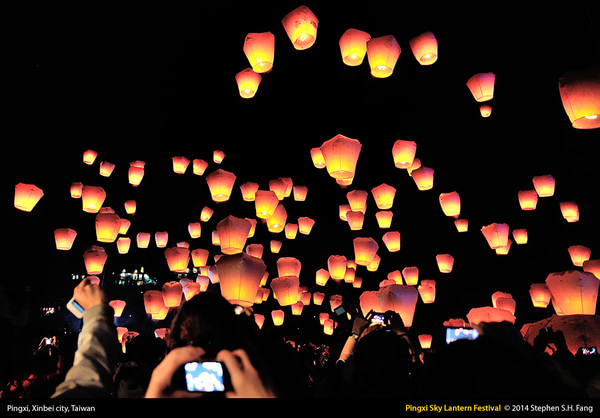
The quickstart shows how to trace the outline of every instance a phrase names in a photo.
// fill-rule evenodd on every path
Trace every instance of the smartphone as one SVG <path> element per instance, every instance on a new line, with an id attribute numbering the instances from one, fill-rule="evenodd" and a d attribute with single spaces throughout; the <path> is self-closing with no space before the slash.
<path id="1" fill-rule="evenodd" d="M 192 392 L 224 392 L 231 389 L 231 385 L 229 377 L 225 367 L 222 362 L 214 360 L 189 362 L 183 366 L 185 378 L 185 386 L 187 391 Z"/>
<path id="2" fill-rule="evenodd" d="M 595 347 L 579 347 L 578 352 L 579 354 L 586 355 L 593 355 L 598 354 L 597 348 Z"/>
<path id="3" fill-rule="evenodd" d="M 446 343 L 450 343 L 461 339 L 474 340 L 478 338 L 479 334 L 477 330 L 472 328 L 454 327 L 450 327 L 446 329 Z"/>
<path id="4" fill-rule="evenodd" d="M 85 313 L 85 309 L 73 298 L 71 298 L 67 305 L 66 305 L 69 311 L 78 318 L 82 318 L 84 313 Z"/>
<path id="5" fill-rule="evenodd" d="M 385 323 L 385 314 L 381 313 L 374 313 L 371 319 L 371 323 L 380 324 L 384 325 Z"/>

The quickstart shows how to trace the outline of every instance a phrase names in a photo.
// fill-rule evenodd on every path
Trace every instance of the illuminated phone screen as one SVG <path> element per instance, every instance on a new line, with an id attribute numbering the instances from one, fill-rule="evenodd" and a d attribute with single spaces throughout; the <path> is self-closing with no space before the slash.
<path id="1" fill-rule="evenodd" d="M 221 392 L 225 391 L 224 376 L 224 372 L 222 364 L 217 361 L 209 361 L 205 362 L 194 362 L 186 363 L 184 367 L 185 373 L 186 387 L 189 392 Z"/>

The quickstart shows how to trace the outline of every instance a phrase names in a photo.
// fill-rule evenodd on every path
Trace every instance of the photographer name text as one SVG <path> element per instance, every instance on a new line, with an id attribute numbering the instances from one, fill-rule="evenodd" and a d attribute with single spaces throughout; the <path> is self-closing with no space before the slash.
<path id="1" fill-rule="evenodd" d="M 519 413 L 530 412 L 542 413 L 547 412 L 562 412 L 571 413 L 575 412 L 586 413 L 593 413 L 593 406 L 589 405 L 573 404 L 559 404 L 555 405 L 545 404 L 477 404 L 440 404 L 432 403 L 419 405 L 413 404 L 406 404 L 405 411 L 418 413 L 429 412 L 437 413 L 452 412 L 515 412 Z"/>

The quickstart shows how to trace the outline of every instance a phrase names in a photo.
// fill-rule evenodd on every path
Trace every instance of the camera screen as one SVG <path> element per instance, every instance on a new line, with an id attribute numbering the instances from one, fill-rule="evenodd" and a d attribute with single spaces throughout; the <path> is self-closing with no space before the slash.
<path id="1" fill-rule="evenodd" d="M 447 328 L 446 333 L 446 342 L 449 343 L 453 342 L 457 340 L 462 339 L 475 340 L 479 335 L 476 329 L 466 328 Z"/>
<path id="2" fill-rule="evenodd" d="M 582 355 L 592 355 L 597 354 L 597 348 L 595 347 L 580 347 L 579 349 Z"/>
<path id="3" fill-rule="evenodd" d="M 383 324 L 385 323 L 385 315 L 383 314 L 374 314 L 371 320 L 372 323 Z"/>
<path id="4" fill-rule="evenodd" d="M 194 362 L 186 363 L 184 367 L 185 373 L 186 387 L 188 391 L 195 392 L 223 392 L 225 388 L 223 376 L 224 372 L 222 364 L 216 361 L 210 361 L 206 362 Z"/>

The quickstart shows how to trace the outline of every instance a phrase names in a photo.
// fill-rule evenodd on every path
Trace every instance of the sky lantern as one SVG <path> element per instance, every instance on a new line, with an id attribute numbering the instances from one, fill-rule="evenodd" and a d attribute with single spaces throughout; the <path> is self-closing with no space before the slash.
<path id="1" fill-rule="evenodd" d="M 287 306 L 292 305 L 299 301 L 299 277 L 294 275 L 292 276 L 282 276 L 274 278 L 271 282 L 270 286 L 273 292 L 275 298 L 278 302 L 280 306 Z"/>
<path id="2" fill-rule="evenodd" d="M 242 98 L 247 99 L 254 97 L 262 80 L 261 75 L 256 72 L 251 68 L 246 68 L 235 75 L 236 84 L 237 84 L 239 93 Z"/>
<path id="3" fill-rule="evenodd" d="M 406 285 L 415 285 L 418 283 L 419 277 L 419 271 L 418 267 L 414 266 L 410 266 L 403 268 L 402 273 Z"/>
<path id="4" fill-rule="evenodd" d="M 333 319 L 329 318 L 325 320 L 323 324 L 323 331 L 325 335 L 333 335 L 333 334 L 335 327 L 335 322 Z"/>
<path id="5" fill-rule="evenodd" d="M 437 254 L 436 256 L 436 260 L 438 267 L 439 271 L 442 273 L 449 273 L 452 271 L 454 262 L 454 258 L 452 255 L 448 254 Z"/>
<path id="6" fill-rule="evenodd" d="M 584 262 L 590 259 L 591 253 L 591 249 L 585 246 L 581 245 L 573 245 L 568 247 L 568 251 L 573 265 L 578 267 L 582 267 Z"/>
<path id="7" fill-rule="evenodd" d="M 372 77 L 385 78 L 391 76 L 397 61 L 401 52 L 400 46 L 393 35 L 388 35 L 375 38 L 371 38 L 367 43 L 367 55 Z"/>
<path id="8" fill-rule="evenodd" d="M 243 200 L 249 202 L 255 201 L 255 197 L 257 190 L 258 192 L 259 184 L 255 182 L 248 181 L 239 186 L 241 187 L 240 188 L 242 195 Z"/>
<path id="9" fill-rule="evenodd" d="M 325 293 L 321 292 L 314 292 L 312 295 L 314 305 L 320 306 L 324 300 L 325 296 Z"/>
<path id="10" fill-rule="evenodd" d="M 482 232 L 491 249 L 495 249 L 506 246 L 508 242 L 509 228 L 508 224 L 502 223 L 493 223 L 488 225 L 481 228 L 481 232 Z"/>
<path id="11" fill-rule="evenodd" d="M 393 218 L 393 212 L 388 210 L 382 210 L 375 213 L 379 228 L 383 229 L 387 229 L 391 227 L 391 223 Z"/>
<path id="12" fill-rule="evenodd" d="M 135 200 L 128 200 L 124 202 L 124 206 L 126 213 L 130 215 L 134 215 L 136 212 L 137 208 L 137 204 Z"/>
<path id="13" fill-rule="evenodd" d="M 366 266 L 367 270 L 373 272 L 378 270 L 381 261 L 381 257 L 377 254 L 375 254 L 371 262 Z"/>
<path id="14" fill-rule="evenodd" d="M 114 312 L 114 316 L 115 318 L 119 318 L 121 316 L 124 309 L 127 303 L 123 300 L 114 299 L 116 300 L 110 300 L 109 305 L 113 308 Z"/>
<path id="15" fill-rule="evenodd" d="M 205 171 L 208 166 L 208 164 L 205 160 L 199 159 L 193 159 L 192 164 L 193 174 L 198 175 L 200 176 L 204 174 Z"/>
<path id="16" fill-rule="evenodd" d="M 377 312 L 383 312 L 381 304 L 377 295 L 377 291 L 363 291 L 359 297 L 359 301 L 361 312 L 365 318 L 370 311 Z"/>
<path id="17" fill-rule="evenodd" d="M 346 203 L 342 204 L 341 203 L 338 207 L 338 212 L 339 218 L 343 221 L 348 221 L 347 217 L 347 213 L 350 211 L 351 211 L 350 205 Z"/>
<path id="18" fill-rule="evenodd" d="M 157 314 L 164 308 L 164 303 L 162 291 L 156 290 L 149 290 L 143 293 L 144 306 L 146 313 L 150 315 Z"/>
<path id="19" fill-rule="evenodd" d="M 355 173 L 357 162 L 362 146 L 360 141 L 339 134 L 326 141 L 320 147 L 323 158 L 325 162 L 328 173 L 335 179 L 346 179 L 353 178 Z"/>
<path id="20" fill-rule="evenodd" d="M 551 298 L 551 294 L 549 289 L 546 283 L 532 283 L 530 286 L 529 293 L 534 307 L 542 308 L 546 308 L 550 302 Z"/>
<path id="21" fill-rule="evenodd" d="M 114 170 L 115 166 L 115 164 L 106 161 L 102 161 L 99 166 L 99 174 L 104 177 L 110 177 L 110 176 Z"/>
<path id="22" fill-rule="evenodd" d="M 490 72 L 485 73 L 479 73 L 474 75 L 468 80 L 466 84 L 472 94 L 474 98 L 477 102 L 482 102 L 490 100 L 494 97 L 495 74 Z"/>
<path id="23" fill-rule="evenodd" d="M 236 177 L 234 173 L 222 169 L 218 169 L 207 175 L 206 179 L 213 201 L 218 202 L 224 202 L 229 200 Z"/>
<path id="24" fill-rule="evenodd" d="M 131 225 L 131 221 L 125 218 L 121 218 L 120 221 L 120 223 L 119 234 L 123 235 L 127 234 L 128 231 Z"/>
<path id="25" fill-rule="evenodd" d="M 177 174 L 184 174 L 186 171 L 190 163 L 190 160 L 183 156 L 173 156 L 172 159 L 173 171 Z"/>
<path id="26" fill-rule="evenodd" d="M 209 255 L 209 251 L 205 249 L 199 248 L 191 251 L 192 261 L 194 267 L 205 267 L 207 264 L 208 257 Z"/>
<path id="27" fill-rule="evenodd" d="M 596 67 L 583 70 L 571 71 L 564 74 L 559 78 L 559 90 L 562 103 L 565 111 L 573 127 L 577 129 L 593 129 L 600 128 L 600 68 Z"/>
<path id="28" fill-rule="evenodd" d="M 415 59 L 422 65 L 430 65 L 436 62 L 438 57 L 438 45 L 437 40 L 432 32 L 425 32 L 410 39 L 409 43 Z"/>
<path id="29" fill-rule="evenodd" d="M 492 108 L 491 105 L 487 104 L 483 104 L 479 107 L 480 111 L 480 115 L 484 118 L 490 117 L 492 112 Z"/>
<path id="30" fill-rule="evenodd" d="M 202 210 L 200 216 L 200 220 L 201 222 L 205 222 L 209 221 L 212 216 L 214 212 L 215 211 L 211 208 L 207 206 L 204 206 Z"/>
<path id="31" fill-rule="evenodd" d="M 129 182 L 132 186 L 136 187 L 140 185 L 145 173 L 144 169 L 145 165 L 145 162 L 137 160 L 139 161 L 130 162 L 130 166 L 128 172 L 128 178 Z"/>
<path id="32" fill-rule="evenodd" d="M 435 302 L 436 292 L 436 280 L 422 280 L 417 289 L 422 300 L 424 304 L 430 304 Z"/>
<path id="33" fill-rule="evenodd" d="M 366 211 L 367 202 L 368 194 L 365 190 L 353 190 L 346 194 L 348 202 L 352 211 L 359 211 L 364 214 Z"/>
<path id="34" fill-rule="evenodd" d="M 329 279 L 330 278 L 334 280 L 343 280 L 344 278 L 347 266 L 347 258 L 342 255 L 330 255 L 328 259 L 328 270 L 329 276 L 326 278 Z"/>
<path id="35" fill-rule="evenodd" d="M 115 213 L 101 213 L 96 214 L 95 225 L 96 235 L 98 242 L 114 242 L 119 234 L 121 223 L 120 217 Z"/>
<path id="36" fill-rule="evenodd" d="M 495 251 L 497 255 L 507 255 L 509 251 L 512 244 L 512 240 L 509 238 L 507 241 L 506 245 L 496 248 Z"/>
<path id="37" fill-rule="evenodd" d="M 210 283 L 210 279 L 208 276 L 204 275 L 198 275 L 196 279 L 196 284 L 197 282 L 200 286 L 200 292 L 204 292 L 207 291 L 208 287 L 208 286 Z"/>
<path id="38" fill-rule="evenodd" d="M 84 262 L 86 269 L 87 273 L 91 275 L 97 274 L 101 274 L 104 268 L 105 263 L 108 257 L 103 247 L 94 245 L 84 251 L 83 256 Z"/>
<path id="39" fill-rule="evenodd" d="M 315 220 L 309 217 L 300 217 L 299 216 L 298 221 L 299 232 L 304 235 L 309 235 L 312 230 L 312 229 L 315 224 Z"/>
<path id="40" fill-rule="evenodd" d="M 573 315 L 577 314 L 592 315 L 596 315 L 596 309 L 598 290 L 600 282 L 592 273 L 573 270 L 558 272 L 549 274 L 545 281 L 552 295 L 552 302 L 558 315 Z"/>
<path id="41" fill-rule="evenodd" d="M 278 204 L 274 211 L 272 216 L 267 219 L 267 228 L 269 232 L 277 233 L 282 232 L 284 228 L 287 220 L 287 212 L 282 204 Z"/>
<path id="42" fill-rule="evenodd" d="M 247 254 L 253 256 L 257 258 L 262 258 L 264 250 L 264 246 L 262 244 L 254 243 L 256 244 L 251 244 L 247 245 L 245 250 Z"/>
<path id="43" fill-rule="evenodd" d="M 70 228 L 59 228 L 54 230 L 55 243 L 57 250 L 61 250 L 66 251 L 70 250 L 77 235 L 76 231 Z"/>
<path id="44" fill-rule="evenodd" d="M 92 186 L 84 185 L 82 189 L 82 211 L 89 213 L 98 213 L 103 204 L 106 197 L 106 192 L 102 187 L 96 186 Z"/>
<path id="45" fill-rule="evenodd" d="M 182 289 L 183 295 L 186 301 L 188 301 L 189 300 L 202 291 L 202 287 L 200 283 L 192 281 L 190 281 L 183 284 L 182 285 Z"/>
<path id="46" fill-rule="evenodd" d="M 119 237 L 116 241 L 117 249 L 120 255 L 121 254 L 126 254 L 128 253 L 131 246 L 131 239 L 128 237 Z"/>
<path id="47" fill-rule="evenodd" d="M 151 238 L 151 237 L 150 233 L 144 232 L 139 232 L 136 236 L 136 241 L 138 248 L 148 248 Z"/>
<path id="48" fill-rule="evenodd" d="M 572 201 L 564 201 L 560 203 L 560 209 L 563 217 L 567 222 L 571 223 L 579 221 L 579 208 L 577 203 Z"/>
<path id="49" fill-rule="evenodd" d="M 485 306 L 483 307 L 476 307 L 471 309 L 467 315 L 467 319 L 471 326 L 475 326 L 481 323 L 485 323 L 502 322 L 506 321 L 514 324 L 516 319 L 513 314 L 508 311 L 504 309 L 499 308 L 495 308 L 491 306 Z"/>
<path id="50" fill-rule="evenodd" d="M 396 192 L 396 188 L 384 183 L 380 185 L 375 187 L 371 191 L 377 206 L 380 209 L 389 209 L 392 207 Z"/>
<path id="51" fill-rule="evenodd" d="M 355 211 L 350 210 L 346 214 L 347 221 L 349 225 L 351 230 L 361 230 L 363 226 L 364 220 L 364 212 L 360 211 Z"/>
<path id="52" fill-rule="evenodd" d="M 274 214 L 275 210 L 279 204 L 279 199 L 275 191 L 269 190 L 258 190 L 255 194 L 255 199 L 254 199 L 256 215 L 259 218 L 264 219 L 268 219 Z"/>
<path id="53" fill-rule="evenodd" d="M 399 270 L 395 270 L 389 273 L 388 272 L 387 278 L 394 281 L 397 284 L 404 284 L 403 281 L 402 274 Z"/>
<path id="54" fill-rule="evenodd" d="M 589 259 L 585 261 L 582 263 L 583 271 L 592 273 L 593 274 L 599 279 L 600 279 L 600 259 Z"/>
<path id="55" fill-rule="evenodd" d="M 330 277 L 330 271 L 322 268 L 315 273 L 315 280 L 317 285 L 321 286 L 325 286 Z"/>
<path id="56" fill-rule="evenodd" d="M 73 182 L 70 187 L 70 194 L 72 198 L 80 198 L 82 194 L 83 184 L 80 182 Z"/>
<path id="57" fill-rule="evenodd" d="M 199 222 L 190 222 L 188 225 L 188 232 L 191 238 L 195 239 L 200 237 L 201 235 L 201 223 Z"/>
<path id="58" fill-rule="evenodd" d="M 247 220 L 230 215 L 219 222 L 216 226 L 222 253 L 230 255 L 242 252 L 249 234 L 251 227 L 251 223 Z"/>
<path id="59" fill-rule="evenodd" d="M 298 224 L 292 223 L 286 223 L 285 227 L 284 228 L 285 235 L 287 239 L 295 239 L 297 235 L 298 229 Z"/>
<path id="60" fill-rule="evenodd" d="M 401 237 L 400 232 L 396 231 L 388 231 L 383 235 L 382 239 L 387 248 L 389 252 L 396 252 L 400 251 L 401 245 Z"/>
<path id="61" fill-rule="evenodd" d="M 307 7 L 302 5 L 285 15 L 282 20 L 283 26 L 291 42 L 296 50 L 304 50 L 309 48 L 316 42 L 317 30 L 319 21 L 312 11 Z"/>
<path id="62" fill-rule="evenodd" d="M 277 326 L 281 326 L 284 322 L 285 316 L 285 312 L 282 310 L 273 310 L 271 313 L 272 320 L 274 325 Z"/>
<path id="63" fill-rule="evenodd" d="M 83 162 L 88 165 L 92 165 L 95 161 L 98 155 L 96 151 L 91 149 L 90 149 L 83 151 Z"/>
<path id="64" fill-rule="evenodd" d="M 379 248 L 379 246 L 373 238 L 369 237 L 357 237 L 353 239 L 353 246 L 355 255 L 354 259 L 357 265 L 367 266 L 372 262 L 376 255 Z"/>
<path id="65" fill-rule="evenodd" d="M 343 63 L 349 66 L 359 66 L 363 61 L 367 51 L 367 43 L 371 38 L 369 33 L 353 28 L 349 28 L 344 32 L 339 40 L 339 45 Z"/>
<path id="66" fill-rule="evenodd" d="M 281 257 L 276 261 L 278 272 L 278 276 L 295 276 L 299 277 L 301 269 L 301 261 L 294 257 Z"/>
<path id="67" fill-rule="evenodd" d="M 155 242 L 157 247 L 160 248 L 165 248 L 168 242 L 168 237 L 169 235 L 167 231 L 159 231 L 155 232 Z"/>
<path id="68" fill-rule="evenodd" d="M 190 252 L 188 248 L 182 247 L 173 247 L 165 249 L 165 255 L 168 264 L 169 270 L 173 272 L 182 273 L 186 271 L 189 262 Z"/>
<path id="69" fill-rule="evenodd" d="M 549 197 L 554 195 L 555 187 L 555 179 L 550 175 L 542 175 L 538 176 L 534 176 L 532 180 L 535 189 L 539 197 Z"/>
<path id="70" fill-rule="evenodd" d="M 270 240 L 270 246 L 269 246 L 271 253 L 275 254 L 279 252 L 282 246 L 282 242 L 278 240 Z"/>
<path id="71" fill-rule="evenodd" d="M 221 150 L 213 150 L 213 162 L 217 164 L 221 164 L 225 157 L 225 152 Z"/>
<path id="72" fill-rule="evenodd" d="M 418 340 L 422 350 L 427 350 L 431 349 L 431 348 L 433 337 L 431 334 L 419 334 L 418 336 Z"/>
<path id="73" fill-rule="evenodd" d="M 520 206 L 522 210 L 527 211 L 535 210 L 537 206 L 538 199 L 538 195 L 536 190 L 522 190 L 518 192 L 518 198 Z"/>
<path id="74" fill-rule="evenodd" d="M 445 215 L 449 217 L 453 217 L 458 218 L 460 214 L 461 208 L 461 203 L 459 194 L 455 191 L 447 193 L 441 193 L 439 197 L 439 201 L 442 209 Z"/>
<path id="75" fill-rule="evenodd" d="M 294 185 L 293 188 L 293 196 L 295 201 L 305 201 L 307 196 L 308 188 L 307 186 L 303 185 Z"/>
<path id="76" fill-rule="evenodd" d="M 178 281 L 168 281 L 163 284 L 162 289 L 162 295 L 165 307 L 178 307 L 180 306 L 183 293 L 183 289 L 182 284 Z"/>
<path id="77" fill-rule="evenodd" d="M 523 228 L 518 228 L 520 229 L 514 229 L 512 233 L 514 239 L 517 244 L 520 245 L 526 244 L 528 241 L 528 233 L 527 229 Z"/>
<path id="78" fill-rule="evenodd" d="M 434 176 L 434 169 L 422 166 L 412 171 L 411 175 L 414 181 L 417 186 L 418 190 L 424 191 L 429 190 L 433 188 Z"/>
<path id="79" fill-rule="evenodd" d="M 399 314 L 406 328 L 410 328 L 412 325 L 416 306 L 419 296 L 418 290 L 413 286 L 393 284 L 380 288 L 377 292 L 377 297 L 381 305 L 383 313 L 384 312 L 391 310 Z"/>
<path id="80" fill-rule="evenodd" d="M 400 140 L 396 140 L 393 145 L 392 151 L 393 159 L 395 167 L 402 169 L 406 169 L 410 168 L 414 161 L 417 147 L 416 141 Z"/>
<path id="81" fill-rule="evenodd" d="M 454 223 L 456 228 L 458 232 L 462 233 L 463 232 L 467 232 L 468 230 L 468 224 L 469 224 L 468 220 L 463 218 L 464 219 L 455 219 Z"/>
<path id="82" fill-rule="evenodd" d="M 252 69 L 256 73 L 263 73 L 268 72 L 273 68 L 274 57 L 275 37 L 273 33 L 269 32 L 263 32 L 261 33 L 248 33 L 244 40 L 243 51 Z"/>
<path id="83" fill-rule="evenodd" d="M 242 252 L 235 254 L 222 256 L 216 263 L 217 270 L 220 282 L 221 293 L 223 297 L 233 304 L 237 304 L 243 306 L 251 306 L 254 304 L 262 278 L 266 271 L 266 265 L 261 259 Z"/>
<path id="84" fill-rule="evenodd" d="M 299 314 L 300 316 L 303 310 L 304 304 L 302 301 L 299 301 L 291 305 L 292 315 L 298 316 Z"/>
<path id="85" fill-rule="evenodd" d="M 326 167 L 326 163 L 323 157 L 323 155 L 320 147 L 315 147 L 310 150 L 311 157 L 313 164 L 316 168 L 321 169 Z"/>

